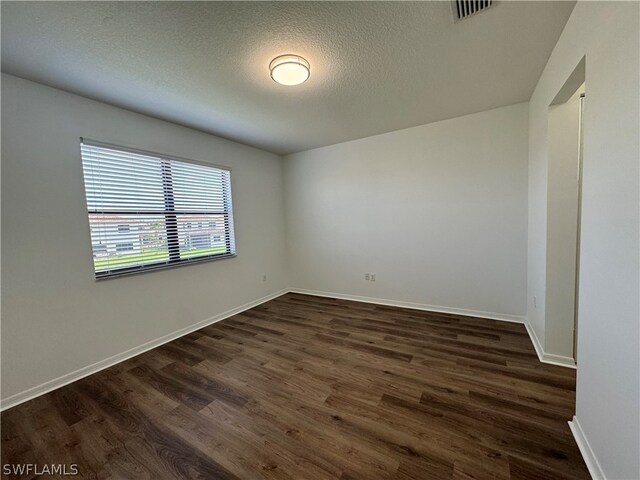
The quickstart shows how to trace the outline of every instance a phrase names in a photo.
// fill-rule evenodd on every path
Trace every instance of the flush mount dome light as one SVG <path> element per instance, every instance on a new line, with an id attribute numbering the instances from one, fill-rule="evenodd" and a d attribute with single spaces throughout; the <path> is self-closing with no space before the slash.
<path id="1" fill-rule="evenodd" d="M 271 77 L 277 83 L 287 86 L 291 86 L 300 84 L 306 81 L 310 75 L 310 65 L 307 60 L 297 55 L 288 54 L 279 56 L 273 59 L 269 66 Z"/>

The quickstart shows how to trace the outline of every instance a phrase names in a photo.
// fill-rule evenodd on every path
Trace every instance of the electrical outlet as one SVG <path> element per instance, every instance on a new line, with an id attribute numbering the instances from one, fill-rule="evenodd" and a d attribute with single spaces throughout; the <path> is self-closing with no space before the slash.
<path id="1" fill-rule="evenodd" d="M 267 281 L 267 276 L 266 274 L 262 276 L 262 281 L 265 282 Z"/>
<path id="2" fill-rule="evenodd" d="M 364 277 L 366 281 L 370 281 L 370 275 L 369 273 L 365 273 L 364 276 Z"/>
<path id="3" fill-rule="evenodd" d="M 370 281 L 375 282 L 376 280 L 376 274 L 374 273 L 373 272 L 370 276 Z"/>

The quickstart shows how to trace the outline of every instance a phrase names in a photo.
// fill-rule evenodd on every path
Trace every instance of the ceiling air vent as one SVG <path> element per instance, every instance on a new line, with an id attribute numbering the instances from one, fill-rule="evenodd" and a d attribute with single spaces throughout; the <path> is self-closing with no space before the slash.
<path id="1" fill-rule="evenodd" d="M 456 21 L 462 20 L 468 17 L 477 13 L 485 10 L 493 4 L 493 0 L 452 0 L 453 11 L 454 13 L 454 17 Z"/>

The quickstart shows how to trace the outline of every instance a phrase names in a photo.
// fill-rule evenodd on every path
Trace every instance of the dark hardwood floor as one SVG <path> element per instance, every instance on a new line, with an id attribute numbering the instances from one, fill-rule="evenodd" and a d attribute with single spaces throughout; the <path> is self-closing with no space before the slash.
<path id="1" fill-rule="evenodd" d="M 589 475 L 567 425 L 574 412 L 575 371 L 539 363 L 523 325 L 293 294 L 286 295 L 11 409 L 2 413 L 2 463 L 77 464 L 80 478 L 149 479 L 195 478 L 206 479 L 490 479 L 586 479 Z"/>

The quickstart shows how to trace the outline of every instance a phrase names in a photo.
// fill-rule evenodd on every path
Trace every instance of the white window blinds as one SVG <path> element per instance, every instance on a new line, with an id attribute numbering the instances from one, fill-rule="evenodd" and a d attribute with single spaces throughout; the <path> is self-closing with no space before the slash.
<path id="1" fill-rule="evenodd" d="M 81 139 L 81 150 L 86 196 L 96 279 L 235 255 L 230 177 L 229 169 Z"/>

